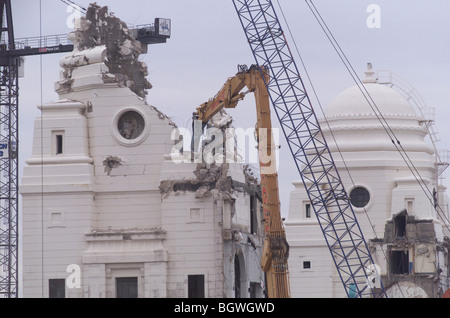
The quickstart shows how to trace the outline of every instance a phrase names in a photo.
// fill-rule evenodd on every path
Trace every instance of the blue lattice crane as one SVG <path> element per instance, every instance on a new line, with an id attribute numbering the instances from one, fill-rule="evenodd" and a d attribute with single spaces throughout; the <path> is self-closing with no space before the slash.
<path id="1" fill-rule="evenodd" d="M 269 71 L 269 80 L 265 82 L 274 109 L 302 180 L 340 278 L 349 297 L 387 297 L 382 283 L 380 289 L 374 289 L 368 281 L 372 274 L 373 260 L 344 186 L 331 154 L 292 54 L 290 50 L 282 28 L 271 0 L 233 0 L 234 5 L 257 65 Z"/>

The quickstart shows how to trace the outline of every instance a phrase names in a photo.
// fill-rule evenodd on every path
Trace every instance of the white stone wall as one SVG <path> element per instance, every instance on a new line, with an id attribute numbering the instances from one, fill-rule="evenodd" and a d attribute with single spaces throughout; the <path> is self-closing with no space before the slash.
<path id="1" fill-rule="evenodd" d="M 250 196 L 240 190 L 227 194 L 215 190 L 201 198 L 195 192 L 187 191 L 167 194 L 161 193 L 160 184 L 162 180 L 181 180 L 186 176 L 192 177 L 197 164 L 177 165 L 167 159 L 175 142 L 171 139 L 174 125 L 169 118 L 119 83 L 105 83 L 103 79 L 108 70 L 104 62 L 104 46 L 85 52 L 76 52 L 63 60 L 62 64 L 73 73 L 69 82 L 65 72 L 55 87 L 61 100 L 41 106 L 42 117 L 36 119 L 33 140 L 33 152 L 25 167 L 21 187 L 23 203 L 23 293 L 25 297 L 48 297 L 49 279 L 66 279 L 72 275 L 72 265 L 79 269 L 75 280 L 80 286 L 66 286 L 66 297 L 82 297 L 99 298 L 116 296 L 115 283 L 116 278 L 132 276 L 138 278 L 139 297 L 188 297 L 187 275 L 205 275 L 205 297 L 234 297 L 234 256 L 239 255 L 242 268 L 240 285 L 243 297 L 248 297 L 250 283 L 261 284 L 264 278 L 259 264 L 262 241 L 262 228 L 256 235 L 250 234 Z M 131 140 L 124 138 L 117 130 L 118 118 L 128 111 L 135 111 L 144 118 L 145 128 L 140 136 Z M 229 178 L 245 184 L 242 164 L 229 169 Z M 227 221 L 229 232 L 224 232 L 224 204 L 234 200 L 233 216 Z M 63 153 L 57 154 L 56 134 L 63 135 Z M 249 243 L 249 235 L 255 246 Z M 261 287 L 257 296 L 262 296 Z"/>
<path id="2" fill-rule="evenodd" d="M 85 105 L 64 100 L 59 102 L 41 106 L 43 118 L 37 118 L 35 128 L 32 157 L 28 159 L 21 185 L 23 219 L 22 224 L 24 253 L 23 254 L 23 288 L 25 297 L 39 297 L 48 295 L 48 279 L 61 278 L 67 277 L 67 267 L 72 264 L 81 265 L 81 252 L 87 246 L 84 240 L 84 233 L 90 231 L 92 224 L 92 205 L 94 196 L 92 186 L 93 169 L 89 155 L 87 137 L 87 120 L 83 114 Z M 64 132 L 64 154 L 59 155 L 55 154 L 55 131 Z M 79 294 L 74 291 L 67 296 Z M 43 167 L 40 162 L 45 162 Z"/>
<path id="3" fill-rule="evenodd" d="M 383 239 L 386 221 L 404 209 L 409 209 L 408 214 L 422 220 L 434 220 L 437 239 L 442 240 L 442 230 L 432 205 L 398 151 L 394 146 L 376 117 L 371 112 L 355 87 L 341 93 L 327 110 L 328 123 L 322 120 L 321 126 L 346 190 L 348 194 L 356 186 L 362 186 L 369 191 L 371 199 L 365 208 L 354 208 L 366 241 L 376 238 Z M 289 261 L 292 297 L 345 297 L 345 293 L 335 269 L 329 252 L 313 211 L 310 219 L 305 218 L 305 205 L 309 201 L 302 181 L 294 182 L 294 189 L 291 193 L 290 207 L 286 229 L 291 251 Z M 433 181 L 435 170 L 434 151 L 425 141 L 426 131 L 421 122 L 421 118 L 416 116 L 411 105 L 393 90 L 375 83 L 365 85 L 388 121 L 404 149 L 429 188 L 436 187 Z M 375 263 L 380 265 L 382 275 L 387 273 L 385 255 L 378 249 L 373 255 Z M 306 270 L 302 268 L 304 259 L 311 259 L 311 269 Z M 339 146 L 340 154 L 337 149 L 334 138 Z"/>
<path id="4" fill-rule="evenodd" d="M 209 198 L 200 200 L 196 199 L 193 193 L 180 193 L 164 200 L 161 209 L 162 221 L 162 225 L 168 232 L 165 244 L 170 256 L 170 260 L 168 270 L 168 284 L 167 288 L 169 297 L 187 297 L 187 281 L 188 275 L 205 275 L 205 280 L 207 283 L 205 290 L 206 297 L 217 297 L 216 293 L 215 282 L 222 282 L 221 271 L 221 267 L 223 254 L 220 249 L 221 243 L 216 237 L 216 232 L 214 226 L 215 219 L 213 201 Z"/>
<path id="5" fill-rule="evenodd" d="M 108 71 L 102 61 L 91 57 L 90 64 L 74 68 L 73 81 L 70 90 L 59 83 L 55 86 L 62 100 L 41 106 L 42 118 L 36 118 L 32 157 L 28 159 L 21 185 L 21 192 L 23 200 L 24 297 L 48 297 L 48 280 L 54 278 L 66 278 L 71 274 L 66 271 L 68 266 L 74 264 L 81 268 L 81 288 L 66 288 L 66 297 L 114 297 L 114 278 L 138 271 L 140 297 L 166 297 L 167 256 L 163 246 L 164 236 L 159 236 L 161 221 L 160 208 L 159 177 L 164 154 L 170 150 L 173 142 L 170 138 L 173 126 L 168 118 L 139 98 L 126 87 L 119 87 L 117 83 L 105 84 L 99 72 Z M 126 140 L 117 131 L 117 118 L 126 110 L 133 110 L 141 114 L 146 124 L 143 134 L 136 140 Z M 55 133 L 63 135 L 63 153 L 58 155 L 55 151 Z M 120 164 L 107 171 L 104 162 L 109 157 L 119 158 Z M 123 264 L 114 269 L 111 264 Z"/>
<path id="6" fill-rule="evenodd" d="M 260 269 L 262 227 L 256 235 L 250 235 L 250 195 L 240 191 L 223 192 L 217 189 L 212 189 L 198 198 L 196 190 L 189 190 L 167 191 L 162 194 L 161 209 L 162 227 L 167 230 L 167 237 L 164 243 L 169 255 L 168 274 L 168 297 L 188 297 L 188 275 L 204 275 L 206 284 L 205 289 L 205 296 L 213 298 L 231 298 L 235 297 L 234 261 L 237 254 L 241 265 L 241 281 L 240 285 L 242 297 L 249 297 L 248 290 L 251 282 L 259 285 L 263 280 L 263 273 Z M 167 155 L 161 174 L 161 181 L 183 182 L 193 187 L 199 182 L 193 172 L 197 168 L 197 163 L 174 163 Z M 242 165 L 236 164 L 229 167 L 225 172 L 236 180 L 245 182 Z M 256 244 L 256 249 L 252 247 L 246 239 L 249 234 Z M 263 296 L 260 290 L 259 297 Z"/>

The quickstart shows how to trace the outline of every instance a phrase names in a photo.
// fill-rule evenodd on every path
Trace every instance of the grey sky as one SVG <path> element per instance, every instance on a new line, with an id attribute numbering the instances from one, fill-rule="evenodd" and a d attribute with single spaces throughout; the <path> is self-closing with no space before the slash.
<path id="1" fill-rule="evenodd" d="M 437 128 L 442 139 L 437 148 L 450 149 L 449 125 L 450 111 L 447 102 L 450 98 L 449 81 L 450 57 L 450 26 L 448 19 L 450 4 L 449 0 L 316 0 L 315 3 L 356 70 L 362 76 L 368 62 L 372 62 L 375 70 L 388 69 L 400 75 L 418 90 L 428 106 L 436 108 Z M 165 44 L 151 46 L 148 54 L 142 57 L 149 67 L 149 81 L 155 86 L 149 93 L 147 100 L 169 116 L 181 127 L 190 127 L 191 115 L 195 108 L 217 92 L 228 77 L 236 73 L 238 64 L 253 64 L 253 58 L 245 39 L 231 0 L 103 0 L 96 3 L 109 6 L 116 16 L 131 24 L 153 23 L 155 17 L 172 18 L 172 38 Z M 297 0 L 280 0 L 289 24 L 320 98 L 322 105 L 326 107 L 339 92 L 354 84 L 305 3 Z M 39 113 L 36 107 L 40 102 L 40 57 L 27 57 L 25 68 L 25 78 L 20 80 L 20 144 L 22 169 L 24 160 L 30 156 L 33 121 Z M 39 32 L 39 0 L 13 0 L 13 12 L 16 38 L 38 36 Z M 42 34 L 49 35 L 71 32 L 66 23 L 70 14 L 66 10 L 68 6 L 57 0 L 42 0 Z M 289 151 L 283 140 L 280 156 L 280 188 L 283 214 L 287 215 L 289 192 L 292 187 L 291 182 L 299 178 Z M 43 70 L 43 103 L 58 99 L 53 89 L 60 72 L 59 61 L 63 55 L 42 56 Z M 246 128 L 254 126 L 256 118 L 253 99 L 250 95 L 236 109 L 228 111 L 234 118 L 235 126 Z M 370 14 L 366 10 L 371 3 L 381 7 L 381 28 L 369 29 L 365 23 Z M 87 7 L 90 1 L 78 0 L 79 4 Z"/>

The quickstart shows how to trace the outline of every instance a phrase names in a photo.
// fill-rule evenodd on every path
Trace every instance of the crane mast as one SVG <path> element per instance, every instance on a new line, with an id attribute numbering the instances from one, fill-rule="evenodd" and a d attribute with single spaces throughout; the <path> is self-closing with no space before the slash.
<path id="1" fill-rule="evenodd" d="M 261 268 L 265 272 L 267 284 L 266 288 L 268 297 L 273 298 L 290 298 L 290 290 L 288 272 L 288 262 L 289 248 L 281 218 L 278 179 L 275 151 L 273 141 L 269 95 L 265 83 L 268 79 L 268 71 L 252 65 L 249 69 L 245 66 L 240 66 L 239 72 L 233 77 L 228 79 L 216 96 L 200 106 L 194 114 L 194 119 L 206 123 L 223 108 L 235 108 L 239 102 L 247 94 L 240 91 L 246 86 L 249 92 L 253 92 L 255 96 L 257 118 L 256 133 L 258 144 L 263 212 L 264 218 L 264 243 L 261 261 Z"/>
<path id="2" fill-rule="evenodd" d="M 18 110 L 19 106 L 19 70 L 22 65 L 24 56 L 29 56 L 69 52 L 73 52 L 74 46 L 68 39 L 66 34 L 15 39 L 14 34 L 11 0 L 0 0 L 0 298 L 18 298 L 18 210 L 18 195 L 19 191 L 18 176 L 19 142 L 18 138 L 19 126 Z M 148 24 L 137 26 L 129 31 L 133 36 L 144 45 L 165 43 L 170 36 L 170 32 L 160 32 L 161 26 L 167 19 L 156 18 L 154 24 Z"/>
<path id="3" fill-rule="evenodd" d="M 19 73 L 18 71 L 20 60 L 18 57 L 0 58 L 0 174 L 0 293 L 0 297 L 5 298 L 17 297 L 18 283 L 17 275 L 18 271 L 18 77 Z M 15 50 L 15 45 L 14 34 L 12 21 L 11 0 L 0 0 L 0 24 L 1 28 L 0 39 L 10 49 Z"/>
<path id="4" fill-rule="evenodd" d="M 369 281 L 369 272 L 374 262 L 331 154 L 297 67 L 288 45 L 282 28 L 271 0 L 232 0 L 257 65 L 261 65 L 270 72 L 270 78 L 265 83 L 274 109 L 302 180 L 339 276 L 348 297 L 353 293 L 358 297 L 386 297 L 383 284 L 379 290 L 373 288 Z"/>

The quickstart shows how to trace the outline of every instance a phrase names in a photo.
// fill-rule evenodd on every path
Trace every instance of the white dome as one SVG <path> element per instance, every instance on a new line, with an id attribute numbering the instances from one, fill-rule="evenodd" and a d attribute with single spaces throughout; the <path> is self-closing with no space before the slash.
<path id="1" fill-rule="evenodd" d="M 378 109 L 377 114 L 380 112 L 385 116 L 390 116 L 415 117 L 417 115 L 412 105 L 399 93 L 393 89 L 381 84 L 375 83 L 365 83 L 364 86 Z M 326 109 L 325 114 L 328 118 L 345 116 L 344 117 L 361 115 L 362 116 L 374 116 L 373 104 L 369 98 L 370 104 L 365 98 L 359 87 L 356 85 L 345 90 L 335 97 L 330 106 Z"/>
<path id="2" fill-rule="evenodd" d="M 413 106 L 404 96 L 394 89 L 378 83 L 370 64 L 363 82 L 364 87 L 353 86 L 338 94 L 325 111 L 326 121 L 320 118 L 320 124 L 331 151 L 338 151 L 333 139 L 336 138 L 341 150 L 351 152 L 382 151 L 393 151 L 393 155 L 398 156 L 397 150 L 393 145 L 391 139 L 394 135 L 386 133 L 386 123 L 388 123 L 390 132 L 395 132 L 395 136 L 405 150 L 426 154 L 433 154 L 433 148 L 425 142 L 424 138 L 427 134 L 427 128 L 422 124 L 423 118 L 417 114 Z M 362 91 L 365 87 L 371 99 L 367 100 Z M 380 112 L 383 116 L 383 121 L 379 117 Z"/>

